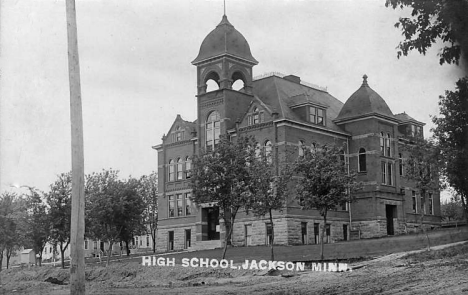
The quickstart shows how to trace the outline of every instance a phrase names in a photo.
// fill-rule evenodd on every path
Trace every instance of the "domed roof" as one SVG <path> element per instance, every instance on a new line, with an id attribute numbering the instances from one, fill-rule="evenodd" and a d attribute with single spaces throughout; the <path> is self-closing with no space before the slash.
<path id="1" fill-rule="evenodd" d="M 205 60 L 225 54 L 234 56 L 241 59 L 248 61 L 254 64 L 258 64 L 258 61 L 252 56 L 249 44 L 241 33 L 237 31 L 231 23 L 227 19 L 226 15 L 223 15 L 222 21 L 218 24 L 216 28 L 207 35 L 201 45 L 199 53 L 196 59 L 191 64 L 196 64 Z"/>
<path id="2" fill-rule="evenodd" d="M 367 82 L 367 75 L 363 75 L 363 82 L 360 88 L 353 94 L 350 97 L 343 106 L 336 120 L 337 121 L 342 121 L 348 119 L 370 115 L 378 115 L 386 117 L 394 120 L 394 115 L 382 97 L 372 89 L 369 86 Z"/>

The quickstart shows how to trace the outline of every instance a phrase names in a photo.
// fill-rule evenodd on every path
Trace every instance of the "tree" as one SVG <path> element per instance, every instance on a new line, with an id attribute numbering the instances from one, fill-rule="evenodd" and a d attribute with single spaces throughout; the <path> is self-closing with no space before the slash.
<path id="1" fill-rule="evenodd" d="M 462 55 L 465 61 L 468 61 L 468 17 L 468 0 L 427 0 L 423 1 L 403 0 L 386 0 L 386 6 L 394 9 L 407 7 L 412 8 L 411 17 L 400 17 L 395 27 L 401 29 L 405 40 L 399 43 L 398 48 L 397 56 L 407 56 L 410 51 L 416 49 L 419 53 L 423 54 L 438 40 L 444 41 L 444 46 L 439 54 L 440 60 L 440 64 L 447 63 L 458 63 Z"/>
<path id="2" fill-rule="evenodd" d="M 463 208 L 462 204 L 459 199 L 455 198 L 452 198 L 451 200 L 441 204 L 441 210 L 442 218 L 447 221 L 458 221 L 463 219 Z"/>
<path id="3" fill-rule="evenodd" d="M 50 238 L 50 216 L 45 203 L 44 202 L 45 198 L 44 193 L 39 191 L 35 188 L 29 187 L 30 193 L 27 198 L 27 206 L 26 235 L 28 241 L 35 253 L 37 258 L 35 264 L 41 266 L 42 264 L 42 253 L 46 244 Z"/>
<path id="4" fill-rule="evenodd" d="M 47 203 L 49 207 L 50 224 L 51 228 L 50 233 L 50 240 L 54 245 L 58 245 L 61 254 L 62 268 L 65 268 L 64 253 L 68 247 L 70 242 L 71 210 L 71 201 L 72 179 L 71 172 L 60 174 L 55 182 L 50 185 L 50 192 L 46 196 Z"/>
<path id="5" fill-rule="evenodd" d="M 468 223 L 468 175 L 466 172 L 468 169 L 468 78 L 465 77 L 457 82 L 456 91 L 446 91 L 445 96 L 441 96 L 439 102 L 439 107 L 440 117 L 434 116 L 432 120 L 436 127 L 432 129 L 434 136 L 437 140 L 442 153 L 442 161 L 444 165 L 441 165 L 441 171 L 446 181 L 455 191 L 460 196 L 464 211 L 465 218 Z"/>
<path id="6" fill-rule="evenodd" d="M 120 240 L 121 234 L 126 227 L 131 228 L 138 223 L 144 210 L 144 203 L 138 191 L 139 182 L 135 179 L 131 178 L 125 181 L 119 180 L 118 175 L 118 171 L 110 169 L 104 170 L 100 173 L 93 173 L 87 176 L 87 181 L 85 189 L 86 199 L 86 225 L 87 235 L 92 238 L 108 242 L 107 257 L 106 265 L 108 265 L 112 254 L 112 248 L 115 243 Z"/>
<path id="7" fill-rule="evenodd" d="M 295 170 L 300 178 L 296 187 L 298 200 L 304 209 L 317 209 L 323 218 L 324 223 L 322 228 L 321 243 L 321 259 L 323 260 L 324 256 L 323 252 L 325 231 L 327 223 L 327 212 L 346 203 L 355 201 L 354 193 L 362 188 L 362 184 L 356 182 L 356 171 L 348 171 L 347 167 L 342 159 L 343 152 L 339 147 L 324 145 L 320 147 L 314 147 L 313 150 L 304 150 L 304 156 L 297 160 Z"/>
<path id="8" fill-rule="evenodd" d="M 269 216 L 269 223 L 271 226 L 271 238 L 269 242 L 271 253 L 271 261 L 274 261 L 274 225 L 272 211 L 277 210 L 281 212 L 285 205 L 287 197 L 289 179 L 291 179 L 292 171 L 289 165 L 283 164 L 281 169 L 277 169 L 273 155 L 266 154 L 265 150 L 258 150 L 256 158 L 252 159 L 248 166 L 250 174 L 251 182 L 250 188 L 252 197 L 248 202 L 246 206 L 247 211 L 251 211 L 256 217 L 263 217 L 268 214 Z"/>
<path id="9" fill-rule="evenodd" d="M 24 234 L 25 208 L 25 203 L 23 199 L 14 193 L 4 192 L 0 197 L 0 272 L 2 267 L 4 252 L 6 257 L 6 267 L 9 268 L 9 262 L 12 255 L 13 255 L 23 246 L 25 237 Z"/>
<path id="10" fill-rule="evenodd" d="M 426 236 L 428 249 L 430 249 L 430 241 L 426 229 L 423 225 L 424 217 L 426 213 L 425 211 L 428 194 L 434 192 L 438 192 L 440 188 L 439 175 L 437 168 L 440 162 L 440 150 L 434 142 L 421 138 L 411 138 L 413 139 L 402 146 L 402 151 L 406 153 L 405 168 L 405 173 L 407 178 L 414 183 L 415 188 L 419 191 L 420 199 L 421 199 L 420 226 Z"/>
<path id="11" fill-rule="evenodd" d="M 156 250 L 156 238 L 158 222 L 158 203 L 157 205 L 158 197 L 158 176 L 156 172 L 152 172 L 151 174 L 147 176 L 145 175 L 140 178 L 141 190 L 141 195 L 145 203 L 145 208 L 143 217 L 145 226 L 147 233 L 151 235 L 153 243 L 152 246 L 153 254 Z"/>
<path id="12" fill-rule="evenodd" d="M 200 155 L 194 156 L 191 183 L 193 194 L 192 199 L 196 204 L 200 204 L 210 202 L 216 202 L 220 209 L 220 216 L 224 221 L 226 232 L 222 257 L 224 260 L 227 249 L 231 237 L 236 215 L 240 208 L 245 208 L 247 201 L 251 195 L 249 186 L 251 185 L 251 177 L 247 165 L 256 156 L 253 147 L 255 143 L 252 137 L 240 137 L 231 142 L 226 136 L 221 136 L 219 142 L 213 151 L 201 151 Z"/>

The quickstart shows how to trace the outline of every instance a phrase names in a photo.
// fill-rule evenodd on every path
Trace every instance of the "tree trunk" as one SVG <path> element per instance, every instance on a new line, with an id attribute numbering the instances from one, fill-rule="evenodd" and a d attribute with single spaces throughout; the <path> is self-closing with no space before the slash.
<path id="1" fill-rule="evenodd" d="M 6 268 L 9 269 L 9 264 L 12 252 L 12 249 L 11 248 L 7 248 L 6 251 Z"/>
<path id="2" fill-rule="evenodd" d="M 153 228 L 151 232 L 152 242 L 152 248 L 154 254 L 156 251 L 156 231 L 157 231 L 155 227 L 154 230 Z"/>
<path id="3" fill-rule="evenodd" d="M 222 259 L 225 259 L 225 255 L 227 250 L 228 241 L 230 240 L 233 230 L 234 220 L 235 220 L 235 216 L 237 212 L 233 212 L 235 213 L 231 213 L 230 219 L 229 230 L 225 238 L 224 248 L 223 250 Z M 226 220 L 224 217 L 225 223 L 226 225 Z"/>
<path id="4" fill-rule="evenodd" d="M 324 259 L 324 237 L 326 233 L 326 227 L 327 223 L 326 222 L 327 212 L 325 212 L 325 214 L 323 216 L 324 224 L 322 229 L 321 242 L 321 261 L 325 260 Z"/>
<path id="5" fill-rule="evenodd" d="M 274 225 L 272 217 L 272 211 L 273 210 L 269 209 L 269 215 L 271 227 L 271 235 L 272 233 L 270 246 L 271 254 L 271 261 L 274 261 Z"/>
<path id="6" fill-rule="evenodd" d="M 113 243 L 112 241 L 109 241 L 109 245 L 107 258 L 106 263 L 106 268 L 109 265 L 110 259 L 112 253 L 112 249 Z"/>
<path id="7" fill-rule="evenodd" d="M 422 197 L 422 202 L 420 210 L 421 210 L 420 222 L 420 226 L 426 238 L 427 246 L 427 250 L 430 251 L 430 240 L 426 229 L 423 225 L 425 206 L 425 191 L 421 191 Z"/>
<path id="8" fill-rule="evenodd" d="M 3 254 L 4 250 L 2 249 L 0 249 L 0 273 L 2 269 L 3 259 Z"/>
<path id="9" fill-rule="evenodd" d="M 125 241 L 126 255 L 129 256 L 130 256 L 129 241 L 125 240 L 124 243 Z"/>
<path id="10" fill-rule="evenodd" d="M 467 199 L 468 201 L 468 196 L 461 195 L 460 197 L 462 204 L 463 210 L 463 214 L 464 218 L 467 223 L 468 226 L 468 205 L 466 201 L 464 200 Z"/>
<path id="11" fill-rule="evenodd" d="M 65 268 L 64 253 L 66 249 L 66 248 L 63 247 L 63 243 L 61 241 L 60 243 L 60 249 L 61 259 L 61 263 L 62 269 L 66 269 Z"/>

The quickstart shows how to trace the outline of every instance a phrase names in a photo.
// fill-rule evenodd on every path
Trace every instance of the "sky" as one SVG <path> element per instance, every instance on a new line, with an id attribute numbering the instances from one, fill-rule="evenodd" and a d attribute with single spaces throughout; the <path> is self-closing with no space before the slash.
<path id="1" fill-rule="evenodd" d="M 111 168 L 119 170 L 121 178 L 139 177 L 157 170 L 157 153 L 151 146 L 158 145 L 178 114 L 185 120 L 196 120 L 196 69 L 192 64 L 206 35 L 220 22 L 223 14 L 223 0 L 76 0 L 76 4 L 83 112 L 85 174 Z M 425 124 L 425 136 L 430 136 L 431 116 L 438 113 L 438 97 L 448 90 L 453 90 L 455 81 L 463 75 L 460 69 L 452 65 L 439 65 L 437 56 L 442 44 L 437 44 L 423 56 L 416 52 L 398 60 L 396 47 L 403 37 L 394 26 L 400 16 L 407 16 L 409 12 L 385 8 L 385 0 L 326 1 L 298 0 L 226 0 L 226 13 L 229 20 L 248 40 L 253 56 L 260 62 L 253 70 L 255 76 L 270 72 L 298 75 L 304 81 L 326 87 L 329 93 L 344 102 L 360 87 L 363 75 L 367 73 L 369 86 L 383 97 L 394 114 L 404 112 Z M 24 192 L 26 185 L 46 191 L 59 174 L 71 170 L 71 141 L 65 0 L 1 0 L 0 5 L 0 191 Z"/>

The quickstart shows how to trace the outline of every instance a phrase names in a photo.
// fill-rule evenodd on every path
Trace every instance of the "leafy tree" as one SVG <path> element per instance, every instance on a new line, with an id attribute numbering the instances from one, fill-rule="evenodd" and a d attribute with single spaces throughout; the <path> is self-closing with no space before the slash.
<path id="1" fill-rule="evenodd" d="M 147 232 L 145 222 L 144 215 L 146 208 L 146 204 L 144 198 L 140 180 L 131 177 L 123 182 L 128 196 L 133 196 L 131 200 L 129 198 L 129 205 L 125 209 L 125 213 L 126 215 L 122 230 L 119 236 L 119 239 L 121 243 L 125 242 L 126 244 L 127 255 L 129 255 L 129 250 L 128 246 L 129 242 L 135 235 L 139 235 L 143 234 Z"/>
<path id="2" fill-rule="evenodd" d="M 49 207 L 50 224 L 51 228 L 50 233 L 50 240 L 54 245 L 58 245 L 60 251 L 62 264 L 62 268 L 65 268 L 64 253 L 69 245 L 70 241 L 71 211 L 71 203 L 72 181 L 71 172 L 60 174 L 55 182 L 50 185 L 50 192 L 46 196 L 47 203 Z"/>
<path id="3" fill-rule="evenodd" d="M 256 151 L 258 156 L 251 161 L 248 166 L 252 183 L 250 186 L 252 196 L 246 206 L 247 211 L 251 211 L 256 217 L 263 217 L 268 214 L 271 227 L 271 240 L 269 241 L 271 252 L 271 260 L 274 261 L 274 225 L 272 211 L 277 210 L 281 212 L 285 205 L 287 199 L 288 185 L 292 175 L 292 171 L 288 165 L 283 164 L 280 171 L 280 169 L 276 169 L 276 161 L 273 159 L 274 155 L 266 154 L 265 150 L 260 150 Z"/>
<path id="4" fill-rule="evenodd" d="M 464 211 L 465 218 L 468 223 L 468 173 L 466 172 L 468 169 L 468 78 L 465 77 L 457 82 L 456 91 L 446 91 L 445 96 L 441 96 L 439 102 L 439 107 L 440 117 L 434 116 L 432 120 L 436 127 L 432 130 L 441 150 L 442 154 L 443 165 L 441 165 L 442 171 L 446 181 L 455 191 L 460 196 Z"/>
<path id="5" fill-rule="evenodd" d="M 94 239 L 108 241 L 107 260 L 106 266 L 108 265 L 112 254 L 112 248 L 115 243 L 119 241 L 123 230 L 137 225 L 144 210 L 144 203 L 138 191 L 139 182 L 135 179 L 131 178 L 125 181 L 119 180 L 118 175 L 118 171 L 110 169 L 104 170 L 100 173 L 93 173 L 87 176 L 87 183 L 85 188 L 86 200 L 86 223 L 87 235 Z"/>
<path id="6" fill-rule="evenodd" d="M 441 208 L 442 218 L 446 220 L 447 221 L 458 221 L 463 219 L 463 207 L 461 202 L 457 198 L 453 198 L 449 201 L 444 202 L 446 203 L 441 204 Z"/>
<path id="7" fill-rule="evenodd" d="M 42 264 L 42 253 L 46 244 L 50 238 L 50 216 L 45 203 L 44 202 L 45 198 L 44 193 L 39 191 L 35 188 L 29 187 L 30 193 L 27 198 L 27 206 L 26 235 L 30 245 L 35 252 L 37 258 L 35 264 L 41 266 Z"/>
<path id="8" fill-rule="evenodd" d="M 468 0 L 428 0 L 423 1 L 403 0 L 386 0 L 386 6 L 394 9 L 407 7 L 411 9 L 411 17 L 400 17 L 395 27 L 400 28 L 404 37 L 404 41 L 400 42 L 397 48 L 399 49 L 397 53 L 398 57 L 402 55 L 406 56 L 412 50 L 416 49 L 419 53 L 423 54 L 438 40 L 444 41 L 444 46 L 439 55 L 440 59 L 440 64 L 447 63 L 458 63 L 462 54 L 466 62 L 468 59 L 468 17 Z"/>
<path id="9" fill-rule="evenodd" d="M 323 145 L 323 146 L 304 151 L 304 156 L 299 158 L 296 164 L 295 170 L 300 178 L 296 187 L 297 193 L 297 197 L 304 209 L 317 209 L 323 218 L 324 224 L 322 230 L 321 241 L 321 259 L 323 260 L 324 256 L 323 254 L 324 240 L 328 211 L 333 210 L 337 207 L 349 202 L 355 201 L 354 193 L 362 188 L 362 184 L 355 181 L 357 175 L 355 171 L 348 172 L 347 166 L 341 158 L 343 154 L 342 150 L 336 146 Z"/>
<path id="10" fill-rule="evenodd" d="M 402 146 L 402 151 L 406 152 L 406 162 L 405 169 L 406 177 L 414 183 L 415 187 L 419 192 L 421 200 L 420 227 L 426 235 L 428 249 L 430 249 L 430 244 L 429 237 L 423 223 L 428 195 L 429 193 L 439 191 L 440 188 L 439 175 L 437 168 L 440 162 L 440 150 L 434 143 L 425 139 L 413 138 L 413 140 Z"/>
<path id="11" fill-rule="evenodd" d="M 154 254 L 156 250 L 156 241 L 158 221 L 158 207 L 157 203 L 158 199 L 158 176 L 156 172 L 152 172 L 150 175 L 140 177 L 141 191 L 141 195 L 145 203 L 145 208 L 143 217 L 145 226 L 147 233 L 151 235 L 153 243 L 152 248 Z"/>
<path id="12" fill-rule="evenodd" d="M 199 156 L 194 156 L 193 161 L 193 167 L 191 181 L 191 185 L 193 192 L 193 200 L 196 204 L 200 204 L 210 202 L 216 202 L 220 209 L 220 218 L 223 219 L 226 226 L 226 232 L 222 257 L 223 260 L 227 250 L 227 246 L 231 238 L 236 215 L 239 209 L 245 207 L 251 194 L 249 186 L 251 185 L 251 177 L 247 165 L 255 156 L 255 151 L 251 148 L 255 143 L 252 137 L 240 137 L 231 142 L 226 136 L 221 136 L 219 142 L 213 151 L 202 151 Z"/>
<path id="13" fill-rule="evenodd" d="M 3 260 L 3 256 L 4 252 L 7 259 L 6 266 L 8 269 L 10 258 L 24 245 L 25 239 L 24 233 L 25 209 L 25 204 L 23 199 L 14 193 L 4 192 L 0 197 L 0 271 L 1 271 Z"/>

